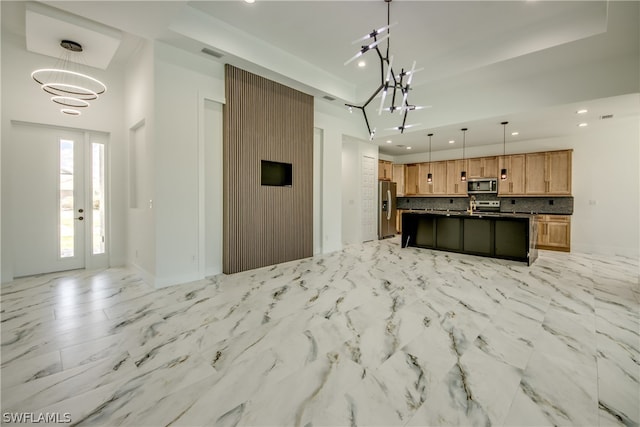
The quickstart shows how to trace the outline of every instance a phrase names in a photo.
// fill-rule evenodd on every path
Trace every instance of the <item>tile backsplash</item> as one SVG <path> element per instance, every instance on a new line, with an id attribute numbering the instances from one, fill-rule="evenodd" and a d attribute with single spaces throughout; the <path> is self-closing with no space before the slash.
<path id="1" fill-rule="evenodd" d="M 573 207 L 574 201 L 573 197 L 498 197 L 494 195 L 484 194 L 480 194 L 476 196 L 477 200 L 501 200 L 500 212 L 518 213 L 551 214 L 558 214 L 571 215 L 573 212 Z M 461 211 L 469 208 L 469 197 L 397 197 L 397 209 L 423 209 L 444 210 Z"/>

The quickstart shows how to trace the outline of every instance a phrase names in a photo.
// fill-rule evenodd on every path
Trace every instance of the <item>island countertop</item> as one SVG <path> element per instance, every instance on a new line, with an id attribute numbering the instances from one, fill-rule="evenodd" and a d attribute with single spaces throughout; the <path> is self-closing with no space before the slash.
<path id="1" fill-rule="evenodd" d="M 537 257 L 537 220 L 535 214 L 494 212 L 481 212 L 429 210 L 405 210 L 402 215 L 402 247 L 409 246 L 521 261 L 531 265 Z"/>
<path id="2" fill-rule="evenodd" d="M 405 209 L 402 213 L 423 214 L 427 214 L 443 216 L 471 217 L 484 218 L 519 218 L 530 219 L 536 216 L 538 213 L 518 213 L 491 211 L 475 211 L 471 214 L 469 211 L 449 210 L 412 209 Z"/>

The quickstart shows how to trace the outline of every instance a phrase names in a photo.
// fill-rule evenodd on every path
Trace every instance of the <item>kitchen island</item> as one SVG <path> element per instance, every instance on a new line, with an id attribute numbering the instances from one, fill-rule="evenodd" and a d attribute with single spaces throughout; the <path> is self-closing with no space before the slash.
<path id="1" fill-rule="evenodd" d="M 537 223 L 535 215 L 492 212 L 440 211 L 416 211 L 403 212 L 402 221 L 402 247 L 409 246 L 491 257 L 525 262 L 530 266 L 537 257 Z"/>

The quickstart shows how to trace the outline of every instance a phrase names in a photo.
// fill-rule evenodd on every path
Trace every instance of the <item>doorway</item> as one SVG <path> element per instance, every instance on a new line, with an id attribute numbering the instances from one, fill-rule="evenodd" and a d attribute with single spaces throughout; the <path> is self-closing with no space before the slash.
<path id="1" fill-rule="evenodd" d="M 43 273 L 83 268 L 108 267 L 107 144 L 108 138 L 106 134 L 24 123 L 12 122 L 10 155 L 11 161 L 11 188 L 10 201 L 12 217 L 12 243 L 14 267 L 13 276 L 17 277 Z"/>

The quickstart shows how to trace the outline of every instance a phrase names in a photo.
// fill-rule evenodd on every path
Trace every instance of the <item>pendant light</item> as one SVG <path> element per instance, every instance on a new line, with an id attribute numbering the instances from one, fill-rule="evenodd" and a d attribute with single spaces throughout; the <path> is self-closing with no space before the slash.
<path id="1" fill-rule="evenodd" d="M 37 69 L 30 74 L 33 79 L 47 94 L 51 95 L 50 100 L 63 107 L 60 111 L 65 115 L 77 116 L 81 114 L 79 109 L 86 108 L 91 104 L 87 101 L 97 100 L 101 94 L 105 93 L 107 88 L 103 83 L 79 70 L 84 61 L 82 56 L 83 48 L 81 44 L 71 40 L 62 40 L 60 44 L 63 53 L 54 68 Z"/>
<path id="2" fill-rule="evenodd" d="M 431 167 L 431 145 L 433 133 L 429 133 L 431 134 L 428 134 L 429 138 L 429 166 L 428 170 L 427 179 L 428 184 L 432 184 L 433 182 L 433 177 L 430 169 Z"/>
<path id="3" fill-rule="evenodd" d="M 463 131 L 463 154 L 462 158 L 463 162 L 463 168 L 464 168 L 465 151 L 466 137 L 466 131 L 469 129 L 465 128 L 460 129 Z M 466 172 L 464 169 L 461 172 L 461 181 L 466 181 L 467 179 Z"/>
<path id="4" fill-rule="evenodd" d="M 503 124 L 503 164 L 504 162 L 504 158 L 506 154 L 506 126 L 508 123 L 508 121 L 500 122 L 502 126 Z M 507 179 L 507 169 L 502 167 L 501 171 L 501 175 L 500 177 L 503 182 Z"/>

